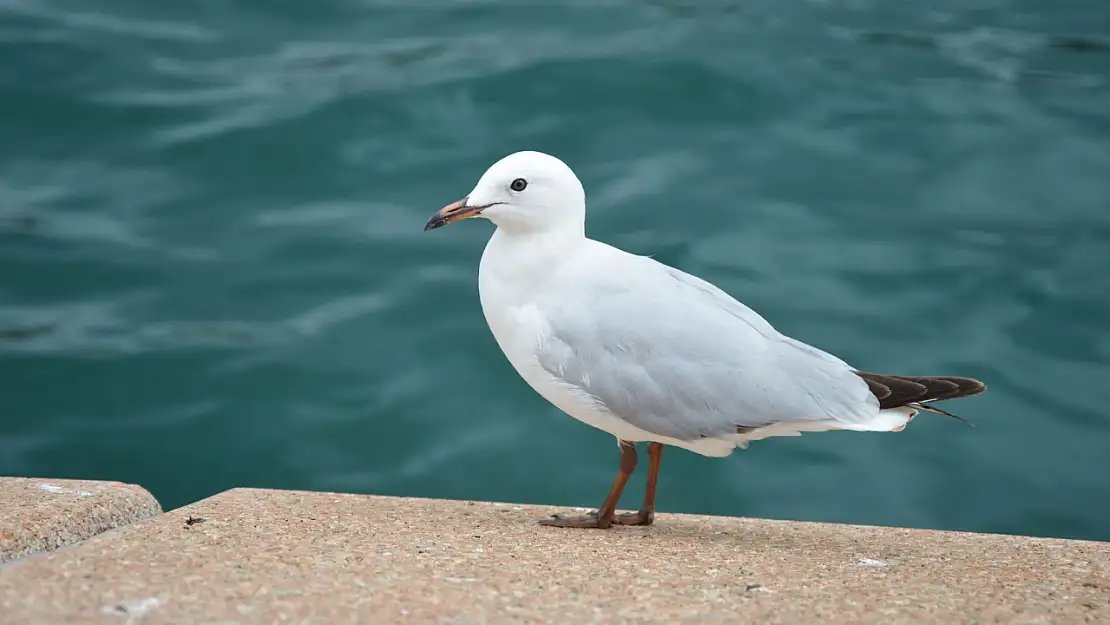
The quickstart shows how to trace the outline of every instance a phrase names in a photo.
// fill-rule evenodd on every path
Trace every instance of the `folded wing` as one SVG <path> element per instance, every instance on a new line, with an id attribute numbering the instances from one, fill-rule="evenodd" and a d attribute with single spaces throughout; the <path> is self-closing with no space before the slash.
<path id="1" fill-rule="evenodd" d="M 820 350 L 781 335 L 759 315 L 709 283 L 645 257 L 626 255 L 605 260 L 610 263 L 634 263 L 638 265 L 613 272 L 614 279 L 604 275 L 578 276 L 573 289 L 574 297 L 544 302 L 551 331 L 541 339 L 540 364 L 558 379 L 587 393 L 612 414 L 648 432 L 681 440 L 720 437 L 785 421 L 830 420 L 847 425 L 865 422 L 877 416 L 881 405 L 866 381 L 844 362 Z"/>

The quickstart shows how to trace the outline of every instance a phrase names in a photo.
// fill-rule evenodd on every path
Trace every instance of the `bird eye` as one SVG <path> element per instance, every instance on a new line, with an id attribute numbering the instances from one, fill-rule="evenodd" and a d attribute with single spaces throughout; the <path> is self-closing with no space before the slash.
<path id="1" fill-rule="evenodd" d="M 522 178 L 514 179 L 510 185 L 511 190 L 518 192 L 525 190 L 528 184 L 526 180 Z"/>

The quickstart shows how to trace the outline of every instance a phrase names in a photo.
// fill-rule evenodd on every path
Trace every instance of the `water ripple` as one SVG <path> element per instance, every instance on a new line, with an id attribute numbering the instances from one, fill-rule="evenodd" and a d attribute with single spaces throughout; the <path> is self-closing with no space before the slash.
<path id="1" fill-rule="evenodd" d="M 87 32 L 127 38 L 135 38 L 192 43 L 213 43 L 219 39 L 219 34 L 214 30 L 179 20 L 165 21 L 122 16 L 117 14 L 81 11 L 46 0 L 0 0 L 0 11 L 16 16 L 33 18 L 70 36 Z"/>
<path id="2" fill-rule="evenodd" d="M 137 321 L 130 319 L 121 301 L 86 301 L 37 307 L 0 306 L 0 353 L 23 354 L 68 354 L 78 356 L 120 356 L 181 350 L 252 349 L 287 344 L 329 331 L 346 322 L 378 313 L 386 307 L 388 300 L 380 294 L 365 294 L 339 298 L 280 321 L 268 322 L 225 320 L 201 321 Z"/>

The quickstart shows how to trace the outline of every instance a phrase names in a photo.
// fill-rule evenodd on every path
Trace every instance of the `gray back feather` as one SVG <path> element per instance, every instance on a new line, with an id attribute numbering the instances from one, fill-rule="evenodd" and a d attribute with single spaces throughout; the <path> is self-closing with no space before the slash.
<path id="1" fill-rule="evenodd" d="M 645 257 L 624 255 L 612 257 L 613 262 L 634 264 L 633 271 L 614 270 L 612 277 L 594 274 L 585 284 L 580 280 L 553 290 L 565 296 L 543 302 L 551 330 L 541 339 L 540 364 L 555 377 L 591 395 L 612 414 L 648 432 L 683 440 L 727 436 L 738 431 L 785 421 L 834 419 L 848 424 L 868 419 L 877 412 L 878 403 L 848 365 L 824 352 L 781 335 L 758 314 L 709 283 Z"/>

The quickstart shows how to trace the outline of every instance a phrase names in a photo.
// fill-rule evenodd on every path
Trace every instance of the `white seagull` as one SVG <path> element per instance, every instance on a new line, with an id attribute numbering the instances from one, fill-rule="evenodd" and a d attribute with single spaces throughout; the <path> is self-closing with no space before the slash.
<path id="1" fill-rule="evenodd" d="M 631 254 L 585 236 L 585 191 L 575 173 L 557 157 L 527 150 L 509 155 L 490 167 L 467 196 L 439 210 L 426 225 L 426 231 L 466 218 L 483 217 L 497 225 L 479 262 L 478 283 L 483 313 L 496 340 L 514 368 L 537 393 L 574 418 L 616 436 L 621 452 L 619 473 L 602 507 L 584 516 L 555 515 L 540 522 L 550 526 L 607 528 L 613 524 L 649 525 L 654 521 L 655 493 L 663 446 L 668 444 L 711 457 L 723 457 L 752 440 L 826 430 L 899 431 L 921 410 L 954 416 L 932 406 L 930 402 L 978 394 L 986 389 L 980 381 L 961 377 L 881 375 L 859 371 L 834 356 L 779 333 L 757 313 L 708 282 L 644 256 Z M 640 511 L 616 515 L 618 499 L 637 462 L 636 442 L 647 442 L 650 460 L 647 491 Z"/>

